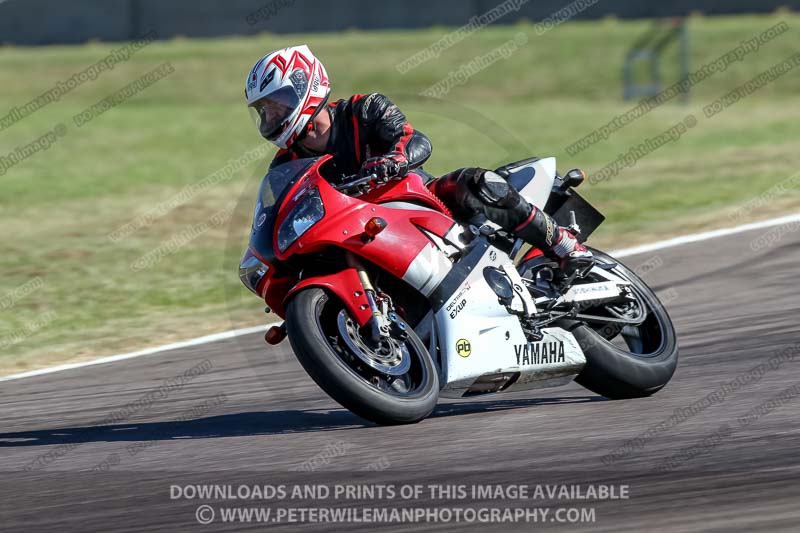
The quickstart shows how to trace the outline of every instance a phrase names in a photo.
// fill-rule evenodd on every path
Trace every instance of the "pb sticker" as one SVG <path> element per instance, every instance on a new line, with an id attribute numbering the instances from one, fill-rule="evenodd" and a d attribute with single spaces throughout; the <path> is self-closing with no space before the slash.
<path id="1" fill-rule="evenodd" d="M 467 358 L 471 353 L 471 346 L 470 342 L 466 339 L 459 339 L 456 344 L 456 350 L 459 356 Z"/>

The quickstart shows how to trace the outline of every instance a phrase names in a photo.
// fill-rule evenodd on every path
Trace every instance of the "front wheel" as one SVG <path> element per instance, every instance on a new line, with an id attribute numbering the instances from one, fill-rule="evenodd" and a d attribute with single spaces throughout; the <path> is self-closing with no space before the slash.
<path id="1" fill-rule="evenodd" d="M 306 371 L 323 390 L 341 405 L 360 417 L 379 424 L 396 424 L 415 423 L 427 417 L 437 404 L 439 388 L 436 368 L 425 346 L 411 328 L 398 317 L 394 317 L 395 328 L 399 335 L 395 334 L 373 347 L 361 337 L 358 326 L 349 315 L 340 301 L 320 288 L 313 287 L 297 293 L 288 304 L 286 318 L 287 333 L 296 356 Z"/>
<path id="2" fill-rule="evenodd" d="M 638 275 L 604 252 L 592 249 L 598 263 L 615 264 L 611 272 L 632 283 L 633 303 L 623 307 L 608 306 L 590 309 L 585 312 L 595 315 L 607 313 L 610 320 L 607 324 L 580 324 L 571 331 L 581 346 L 587 359 L 587 363 L 575 381 L 590 390 L 611 399 L 625 399 L 652 395 L 668 383 L 675 371 L 678 359 L 678 347 L 675 330 L 666 309 L 652 290 Z M 637 325 L 623 325 L 612 320 L 636 316 Z M 588 281 L 601 281 L 591 279 L 591 273 Z"/>

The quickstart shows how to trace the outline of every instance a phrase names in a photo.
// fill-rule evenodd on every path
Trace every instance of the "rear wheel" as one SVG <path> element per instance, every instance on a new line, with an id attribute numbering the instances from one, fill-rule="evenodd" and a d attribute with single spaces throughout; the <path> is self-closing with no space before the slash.
<path id="1" fill-rule="evenodd" d="M 607 324 L 581 324 L 571 330 L 583 349 L 587 360 L 586 366 L 576 379 L 579 384 L 594 392 L 612 399 L 621 399 L 648 396 L 658 391 L 668 383 L 675 371 L 678 359 L 678 347 L 674 327 L 666 310 L 656 295 L 640 277 L 607 254 L 593 249 L 594 256 L 600 263 L 617 264 L 611 271 L 632 283 L 631 301 L 623 306 L 603 306 L 587 309 L 583 313 L 592 315 L 605 314 L 610 318 Z M 636 325 L 626 325 L 613 320 L 633 320 Z"/>
<path id="2" fill-rule="evenodd" d="M 394 424 L 415 423 L 427 417 L 434 409 L 438 399 L 439 386 L 436 369 L 426 348 L 411 328 L 396 315 L 392 315 L 393 335 L 375 346 L 363 338 L 356 323 L 349 315 L 340 301 L 320 288 L 313 287 L 302 291 L 293 297 L 287 308 L 286 321 L 288 336 L 298 360 L 316 383 L 332 398 L 358 416 L 379 424 Z"/>

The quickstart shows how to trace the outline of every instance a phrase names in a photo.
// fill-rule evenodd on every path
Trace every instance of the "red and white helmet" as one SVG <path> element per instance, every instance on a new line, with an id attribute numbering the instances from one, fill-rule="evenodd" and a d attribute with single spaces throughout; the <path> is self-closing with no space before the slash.
<path id="1" fill-rule="evenodd" d="M 272 52 L 261 58 L 249 72 L 246 82 L 245 95 L 247 103 L 262 136 L 281 148 L 287 148 L 303 133 L 310 120 L 325 103 L 330 92 L 329 81 L 324 66 L 311 52 L 307 45 L 301 45 Z"/>

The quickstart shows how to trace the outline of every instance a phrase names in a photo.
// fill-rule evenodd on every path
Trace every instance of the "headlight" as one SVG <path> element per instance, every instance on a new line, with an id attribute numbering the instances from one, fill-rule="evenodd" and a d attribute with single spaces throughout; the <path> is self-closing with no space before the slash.
<path id="1" fill-rule="evenodd" d="M 258 295 L 257 288 L 263 278 L 269 270 L 269 265 L 265 264 L 255 256 L 249 247 L 243 257 L 240 263 L 239 272 L 240 281 L 252 292 Z"/>
<path id="2" fill-rule="evenodd" d="M 306 192 L 303 197 L 292 210 L 279 228 L 277 240 L 279 249 L 281 253 L 283 252 L 290 246 L 302 235 L 316 223 L 324 217 L 325 213 L 323 205 L 318 188 L 315 187 Z"/>

